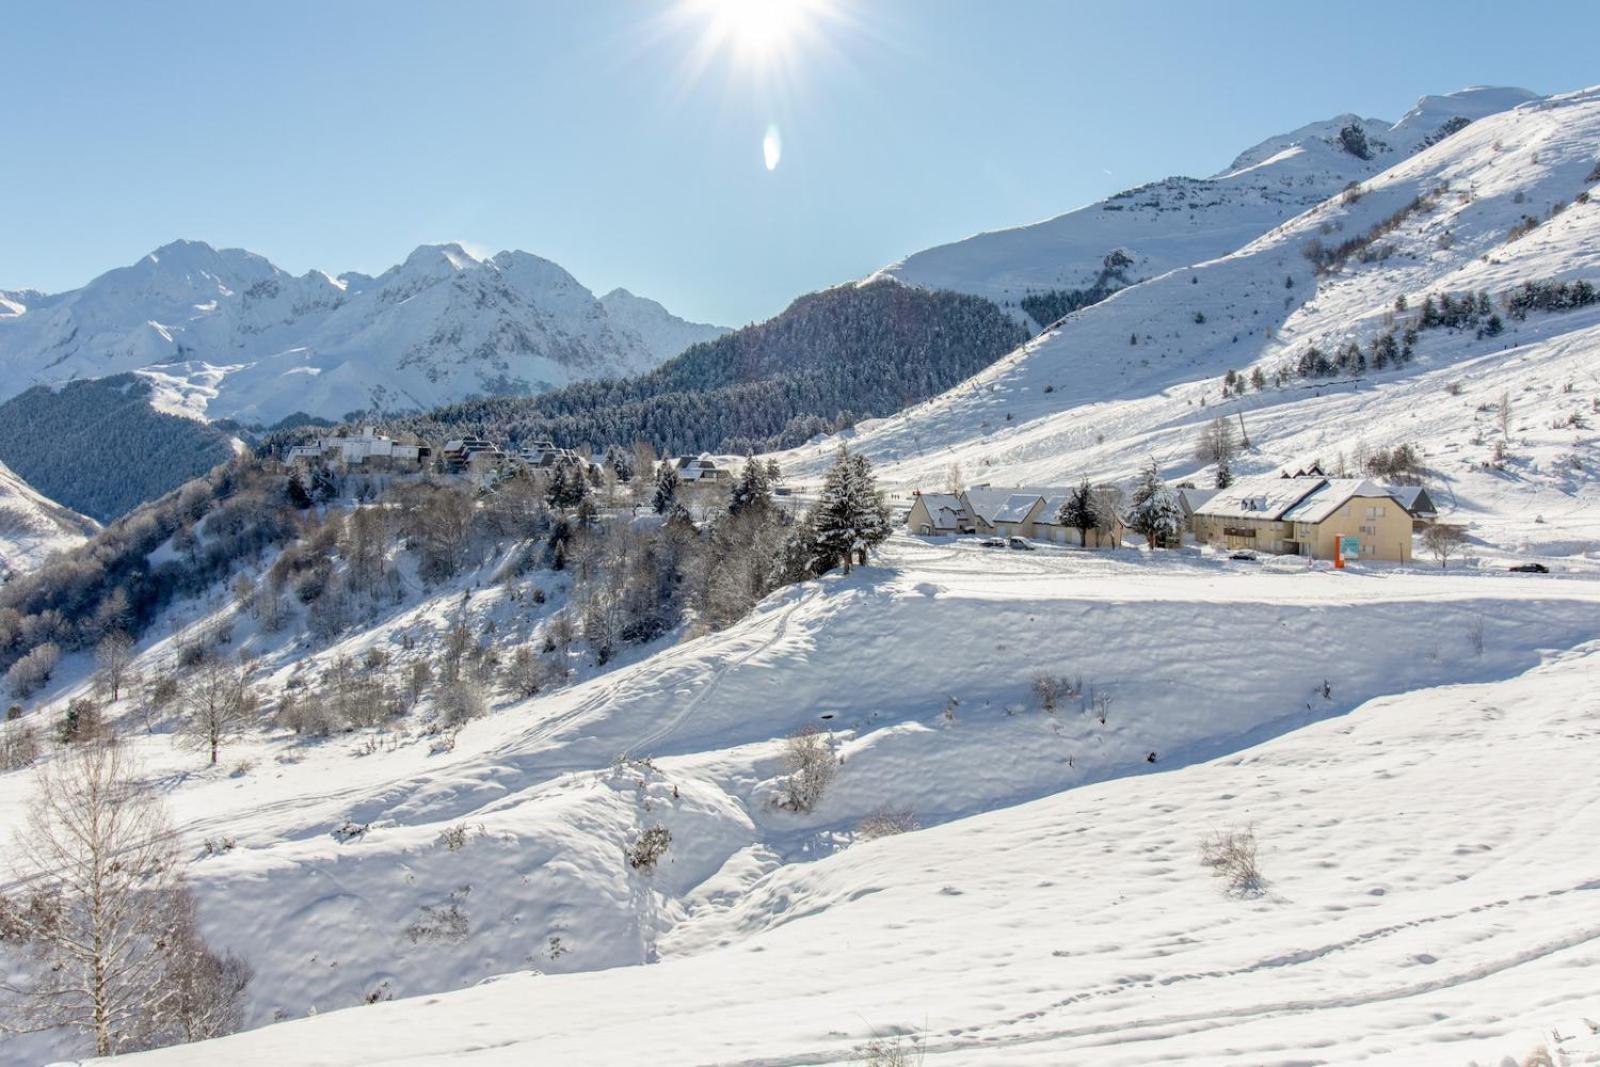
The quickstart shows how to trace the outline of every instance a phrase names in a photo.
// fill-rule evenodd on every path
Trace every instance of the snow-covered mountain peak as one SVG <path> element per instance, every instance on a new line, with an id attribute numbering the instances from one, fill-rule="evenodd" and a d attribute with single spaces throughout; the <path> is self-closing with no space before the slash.
<path id="1" fill-rule="evenodd" d="M 298 411 L 337 419 L 355 411 L 419 409 L 475 395 L 537 392 L 585 377 L 627 375 L 652 368 L 691 344 L 718 336 L 722 328 L 678 320 L 652 301 L 611 311 L 560 265 L 526 252 L 508 251 L 483 259 L 456 242 L 423 245 L 376 278 L 355 271 L 333 277 L 316 269 L 294 278 L 255 253 L 184 240 L 162 246 L 135 263 L 103 274 L 79 290 L 50 297 L 0 295 L 0 399 L 32 386 L 159 367 L 164 378 L 204 399 L 206 417 L 232 417 L 269 424 Z"/>
<path id="2" fill-rule="evenodd" d="M 1399 123 L 1345 113 L 1266 138 L 1239 154 L 1225 171 L 1206 179 L 1172 177 L 1124 191 L 1097 203 L 1033 225 L 985 233 L 919 252 L 878 272 L 911 284 L 956 290 L 989 298 L 1043 326 L 1088 299 L 1127 284 L 1227 255 L 1352 183 L 1370 178 L 1469 123 L 1537 98 L 1525 90 L 1481 87 L 1422 99 Z M 1122 249 L 1129 263 L 1117 274 L 1106 274 L 1108 255 Z"/>

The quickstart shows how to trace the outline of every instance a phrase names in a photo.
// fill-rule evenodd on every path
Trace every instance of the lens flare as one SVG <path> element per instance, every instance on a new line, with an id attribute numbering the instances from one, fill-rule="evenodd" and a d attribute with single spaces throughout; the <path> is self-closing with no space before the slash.
<path id="1" fill-rule="evenodd" d="M 782 143 L 780 133 L 776 124 L 770 124 L 767 129 L 762 141 L 762 151 L 766 169 L 769 172 L 775 170 L 780 161 L 782 152 Z"/>

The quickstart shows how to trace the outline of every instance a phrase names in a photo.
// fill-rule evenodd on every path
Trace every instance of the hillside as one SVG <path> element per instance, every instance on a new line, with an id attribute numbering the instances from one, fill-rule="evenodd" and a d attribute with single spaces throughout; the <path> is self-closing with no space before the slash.
<path id="1" fill-rule="evenodd" d="M 1170 479 L 1212 476 L 1192 455 L 1201 428 L 1219 414 L 1244 425 L 1251 442 L 1234 471 L 1263 472 L 1320 461 L 1333 468 L 1398 444 L 1415 445 L 1450 512 L 1491 532 L 1511 515 L 1545 520 L 1522 528 L 1527 544 L 1565 553 L 1586 551 L 1600 541 L 1600 521 L 1595 518 L 1597 450 L 1593 354 L 1600 343 L 1600 306 L 1518 311 L 1512 298 L 1524 287 L 1599 281 L 1600 92 L 1586 89 L 1485 118 L 1343 195 L 1327 200 L 1230 255 L 1141 283 L 1078 313 L 944 396 L 894 417 L 861 426 L 848 439 L 903 488 L 940 484 L 953 463 L 973 482 L 1024 485 L 1069 483 L 1083 476 L 1127 480 L 1152 455 Z M 1430 294 L 1437 306 L 1445 294 L 1484 294 L 1488 310 L 1449 324 L 1423 322 Z M 789 471 L 819 471 L 831 443 L 779 457 Z M 1407 329 L 1416 329 L 1410 360 L 1377 367 L 1386 335 L 1403 346 Z M 1507 431 L 1498 426 L 1502 396 L 1512 411 Z M 1326 257 L 1346 240 L 1352 248 L 1334 264 Z M 1229 371 L 1243 388 L 1223 394 Z"/>
<path id="2" fill-rule="evenodd" d="M 0 403 L 0 458 L 40 490 L 74 509 L 105 523 L 196 478 L 236 454 L 231 435 L 200 420 L 161 408 L 185 409 L 166 401 L 176 393 L 160 378 L 132 372 L 99 379 L 74 381 L 56 388 L 37 386 Z"/>
<path id="3" fill-rule="evenodd" d="M 0 462 L 0 581 L 33 569 L 53 552 L 77 546 L 96 531 L 98 525 L 94 521 L 71 511 L 44 496 Z"/>
<path id="4" fill-rule="evenodd" d="M 1206 179 L 1171 177 L 1127 190 L 1108 199 L 1036 224 L 977 235 L 913 254 L 879 272 L 908 283 L 975 294 L 1014 308 L 1031 294 L 1044 310 L 1032 316 L 1041 327 L 1072 308 L 1074 290 L 1085 300 L 1100 286 L 1113 288 L 1226 255 L 1347 186 L 1384 171 L 1455 128 L 1535 98 L 1521 89 L 1473 88 L 1441 96 L 1426 96 L 1397 123 L 1345 114 L 1264 140 L 1241 153 L 1223 172 Z M 1106 256 L 1120 250 L 1130 261 L 1116 278 L 1104 277 Z M 1359 155 L 1339 137 L 1347 127 L 1360 131 Z"/>
<path id="5" fill-rule="evenodd" d="M 598 300 L 560 266 L 527 253 L 510 251 L 479 259 L 456 244 L 423 246 L 376 278 L 350 272 L 336 278 L 316 270 L 296 278 L 251 252 L 179 240 L 66 294 L 10 293 L 0 307 L 0 399 L 32 386 L 153 368 L 191 399 L 193 414 L 266 426 L 297 412 L 336 420 L 352 412 L 418 409 L 474 395 L 536 392 L 588 378 L 641 372 L 724 329 L 677 319 L 658 304 L 620 291 Z"/>
<path id="6" fill-rule="evenodd" d="M 1593 571 L 1547 580 L 1436 571 L 1360 575 L 1043 550 L 1032 556 L 904 541 L 877 567 L 778 593 L 742 623 L 540 697 L 503 703 L 441 747 L 420 720 L 309 743 L 277 732 L 230 745 L 224 766 L 209 769 L 162 731 L 132 735 L 152 774 L 183 783 L 171 792 L 211 936 L 255 965 L 249 1021 L 319 1015 L 149 1062 L 298 1063 L 292 1049 L 314 1047 L 326 1063 L 446 1062 L 472 1045 L 487 1062 L 522 1062 L 530 1050 L 597 1063 L 633 1063 L 645 1048 L 671 1049 L 673 1062 L 747 1062 L 753 1055 L 854 1063 L 874 1034 L 920 1034 L 952 1064 L 988 1047 L 1012 1062 L 1052 1063 L 1119 1041 L 1118 1063 L 1160 1062 L 1174 1046 L 1201 1062 L 1250 1050 L 1350 1055 L 1376 1041 L 1415 1051 L 1469 1038 L 1511 1049 L 1564 1019 L 1590 991 L 1572 962 L 1591 958 L 1582 864 L 1528 864 L 1569 834 L 1572 814 L 1595 800 L 1586 747 L 1561 740 L 1593 724 L 1584 690 L 1600 594 Z M 274 687 L 376 646 L 406 664 L 408 643 L 457 611 L 510 625 L 520 582 L 466 595 L 470 576 L 314 657 L 238 618 L 234 640 L 262 654 L 261 673 Z M 843 766 L 814 813 L 781 811 L 783 737 L 809 722 L 829 730 Z M 1266 894 L 1232 900 L 1196 859 L 1207 833 L 1249 823 L 1262 841 Z M 1085 696 L 1048 713 L 1029 695 L 1031 673 L 1043 668 L 1082 677 Z M 653 825 L 668 827 L 672 843 L 652 876 L 628 869 L 624 852 Z M 879 808 L 910 812 L 926 830 L 869 843 L 855 827 Z M 186 625 L 141 653 L 150 668 L 212 623 L 185 609 Z M 506 978 L 454 996 L 333 1012 L 338 1007 L 475 985 L 496 974 Z M 1541 998 L 1508 1012 L 1505 982 L 1540 982 Z M 1536 760 L 1536 782 L 1483 770 Z M 27 776 L 4 775 L 0 802 L 18 804 Z M 1450 1022 L 1418 1023 L 1412 1006 L 1438 1003 Z M 1329 1008 L 1312 1027 L 1288 1023 L 1308 1003 Z M 1342 633 L 1340 647 L 1308 648 L 1308 633 Z M 1483 910 L 1506 918 L 1484 937 Z"/>
<path id="7" fill-rule="evenodd" d="M 690 348 L 652 372 L 632 378 L 587 382 L 532 398 L 492 398 L 464 402 L 395 424 L 411 432 L 441 438 L 467 431 L 520 440 L 547 438 L 565 446 L 627 444 L 646 439 L 665 454 L 764 451 L 796 444 L 868 416 L 889 414 L 956 385 L 1020 343 L 1026 334 L 986 300 L 879 281 L 805 294 L 774 318 Z"/>

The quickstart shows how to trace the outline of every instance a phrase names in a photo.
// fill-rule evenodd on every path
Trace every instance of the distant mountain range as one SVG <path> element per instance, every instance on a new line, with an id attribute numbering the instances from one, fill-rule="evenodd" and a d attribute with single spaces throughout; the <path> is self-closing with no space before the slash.
<path id="1" fill-rule="evenodd" d="M 1475 87 L 1444 95 L 1425 96 L 1397 122 L 1344 114 L 1266 139 L 1240 153 L 1226 170 L 1209 178 L 1170 177 L 1121 192 L 1105 200 L 1038 223 L 981 234 L 913 254 L 879 272 L 907 283 L 983 296 L 1021 314 L 1028 310 L 1037 327 L 1092 300 L 1084 297 L 1227 255 L 1349 185 L 1380 173 L 1465 124 L 1538 98 L 1524 89 Z M 1119 251 L 1127 261 L 1107 276 L 1107 258 Z"/>
<path id="2" fill-rule="evenodd" d="M 231 418 L 247 425 L 270 425 L 297 412 L 335 420 L 356 412 L 420 410 L 473 396 L 536 393 L 585 379 L 646 372 L 689 345 L 728 332 L 721 327 L 684 321 L 654 302 L 620 289 L 598 298 L 558 265 L 528 253 L 511 251 L 480 259 L 457 244 L 425 245 L 377 278 L 351 272 L 336 277 L 317 271 L 294 277 L 253 252 L 179 240 L 70 292 L 49 295 L 29 290 L 0 292 L 0 400 L 32 387 L 135 371 L 156 385 L 152 400 L 158 409 L 210 419 Z"/>

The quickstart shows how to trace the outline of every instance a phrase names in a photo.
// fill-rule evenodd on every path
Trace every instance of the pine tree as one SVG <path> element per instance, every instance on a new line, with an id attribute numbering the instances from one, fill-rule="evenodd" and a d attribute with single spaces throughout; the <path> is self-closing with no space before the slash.
<path id="1" fill-rule="evenodd" d="M 1140 481 L 1134 493 L 1129 518 L 1129 526 L 1138 533 L 1146 537 L 1149 547 L 1155 548 L 1159 542 L 1171 541 L 1177 537 L 1181 528 L 1181 512 L 1172 492 L 1161 479 L 1157 465 L 1152 458 L 1141 474 Z"/>
<path id="2" fill-rule="evenodd" d="M 309 510 L 313 505 L 313 501 L 302 480 L 298 470 L 291 472 L 286 487 L 286 497 L 289 504 L 294 508 L 301 511 Z"/>
<path id="3" fill-rule="evenodd" d="M 668 515 L 673 512 L 676 504 L 679 481 L 676 471 L 670 460 L 662 464 L 657 474 L 653 508 L 657 514 Z"/>
<path id="4" fill-rule="evenodd" d="M 846 574 L 851 569 L 853 554 L 875 546 L 887 538 L 891 529 L 888 509 L 876 487 L 870 464 L 864 456 L 850 454 L 841 446 L 836 463 L 826 477 L 819 501 L 810 517 L 823 571 L 842 561 Z"/>
<path id="5" fill-rule="evenodd" d="M 1097 528 L 1099 518 L 1092 488 L 1086 477 L 1071 494 L 1060 510 L 1058 520 L 1061 524 L 1077 530 L 1080 535 L 1080 544 L 1084 547 L 1088 547 L 1089 532 Z"/>
<path id="6" fill-rule="evenodd" d="M 731 492 L 728 507 L 729 514 L 735 516 L 748 512 L 763 513 L 772 507 L 772 495 L 765 467 L 753 458 L 747 458 L 741 477 Z"/>
<path id="7" fill-rule="evenodd" d="M 1218 462 L 1215 477 L 1215 488 L 1220 489 L 1226 489 L 1233 483 L 1234 479 L 1231 472 L 1231 467 L 1228 459 L 1224 457 Z"/>

